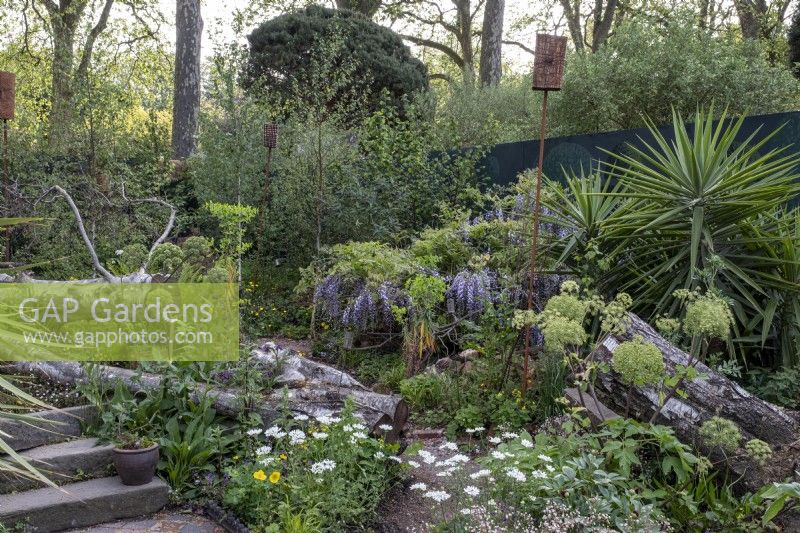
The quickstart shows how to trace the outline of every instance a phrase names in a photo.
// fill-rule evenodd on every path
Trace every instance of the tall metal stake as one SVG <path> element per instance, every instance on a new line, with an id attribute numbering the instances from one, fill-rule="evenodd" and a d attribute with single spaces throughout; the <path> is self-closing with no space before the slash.
<path id="1" fill-rule="evenodd" d="M 257 248 L 259 256 L 263 258 L 263 245 L 265 238 L 266 222 L 267 210 L 269 209 L 270 197 L 270 175 L 273 150 L 277 145 L 278 135 L 278 126 L 274 123 L 269 123 L 264 125 L 263 132 L 263 143 L 267 150 L 267 156 L 264 169 L 264 181 L 259 205 L 258 222 Z"/>
<path id="2" fill-rule="evenodd" d="M 10 217 L 13 213 L 11 203 L 11 190 L 8 155 L 8 120 L 14 119 L 15 105 L 15 85 L 16 81 L 15 74 L 10 72 L 0 71 L 0 117 L 3 121 L 3 179 L 4 199 L 5 205 L 1 216 Z M 6 231 L 5 240 L 5 262 L 11 262 L 11 227 Z"/>
<path id="3" fill-rule="evenodd" d="M 536 273 L 538 254 L 539 226 L 541 206 L 541 193 L 543 169 L 544 146 L 547 122 L 547 101 L 548 93 L 546 89 L 543 94 L 542 115 L 541 114 L 539 149 L 532 222 L 531 237 L 530 262 L 528 281 L 528 288 L 527 307 L 529 311 L 533 309 L 536 286 Z M 523 394 L 527 392 L 529 377 L 530 348 L 532 333 L 532 327 L 527 327 L 525 333 L 524 357 L 522 390 Z"/>
<path id="4" fill-rule="evenodd" d="M 564 62 L 566 51 L 566 38 L 547 34 L 537 34 L 536 41 L 533 81 L 533 90 L 543 90 L 543 96 L 540 128 L 539 149 L 532 220 L 530 259 L 528 278 L 528 290 L 527 307 L 529 311 L 533 310 L 536 287 L 536 275 L 538 256 L 539 226 L 541 207 L 541 193 L 543 172 L 544 150 L 547 122 L 547 113 L 548 91 L 553 90 L 560 90 L 563 76 Z M 532 328 L 526 326 L 525 335 L 522 388 L 523 396 L 527 391 L 529 384 L 529 374 Z"/>

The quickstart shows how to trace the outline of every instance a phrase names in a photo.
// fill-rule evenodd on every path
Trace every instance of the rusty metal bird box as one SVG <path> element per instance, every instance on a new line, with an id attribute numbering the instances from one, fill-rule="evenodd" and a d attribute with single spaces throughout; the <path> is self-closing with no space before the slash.
<path id="1" fill-rule="evenodd" d="M 274 149 L 277 145 L 278 129 L 278 125 L 274 123 L 269 123 L 264 125 L 263 132 L 263 141 L 266 148 Z"/>
<path id="2" fill-rule="evenodd" d="M 561 89 L 565 60 L 567 41 L 566 37 L 547 34 L 537 34 L 535 51 L 533 81 L 533 89 L 549 91 Z"/>
<path id="3" fill-rule="evenodd" d="M 14 118 L 15 110 L 15 74 L 10 72 L 0 71 L 0 119 L 5 120 L 10 120 Z"/>

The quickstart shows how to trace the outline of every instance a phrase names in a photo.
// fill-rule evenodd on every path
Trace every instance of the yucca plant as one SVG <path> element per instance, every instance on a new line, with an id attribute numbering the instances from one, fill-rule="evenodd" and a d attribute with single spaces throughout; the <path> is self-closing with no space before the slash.
<path id="1" fill-rule="evenodd" d="M 0 376 L 0 419 L 13 420 L 25 423 L 31 423 L 38 420 L 24 413 L 32 408 L 52 409 L 52 407 L 23 391 L 13 383 L 11 377 Z M 0 450 L 7 455 L 0 458 L 0 471 L 7 474 L 35 479 L 51 486 L 56 485 L 15 451 L 5 440 L 13 436 L 0 430 Z M 0 218 L 0 232 L 19 224 L 32 222 L 38 219 L 22 218 Z M 8 319 L 0 315 L 0 329 L 3 333 L 0 337 L 7 341 L 12 328 L 4 325 L 4 321 L 8 324 Z"/>
<path id="2" fill-rule="evenodd" d="M 587 175 L 581 167 L 580 174 L 567 173 L 565 188 L 554 182 L 550 182 L 543 196 L 544 213 L 542 218 L 543 222 L 553 224 L 561 230 L 553 233 L 556 237 L 549 245 L 551 257 L 556 257 L 555 269 L 581 279 L 583 287 L 589 286 L 593 280 L 600 281 L 598 274 L 608 269 L 613 262 L 614 244 L 606 238 L 607 228 L 615 219 L 623 214 L 628 203 L 618 196 L 620 188 L 596 170 Z"/>
<path id="3" fill-rule="evenodd" d="M 742 141 L 737 139 L 743 120 L 728 118 L 724 112 L 715 124 L 713 109 L 707 112 L 698 109 L 692 129 L 674 112 L 674 141 L 667 140 L 650 121 L 646 122 L 654 142 L 641 141 L 644 148 L 631 147 L 629 154 L 616 154 L 616 160 L 604 169 L 608 177 L 617 180 L 623 189 L 606 195 L 627 197 L 632 203 L 606 227 L 606 238 L 616 241 L 615 254 L 621 261 L 606 280 L 620 290 L 628 290 L 638 295 L 638 301 L 659 312 L 673 305 L 672 294 L 675 289 L 717 288 L 732 299 L 742 315 L 741 302 L 756 306 L 771 289 L 791 290 L 796 284 L 775 274 L 773 261 L 765 258 L 746 233 L 755 219 L 783 206 L 800 192 L 797 169 L 800 159 L 783 148 L 762 152 L 777 130 L 757 140 L 758 130 Z M 742 269 L 742 256 L 747 256 L 750 268 Z"/>

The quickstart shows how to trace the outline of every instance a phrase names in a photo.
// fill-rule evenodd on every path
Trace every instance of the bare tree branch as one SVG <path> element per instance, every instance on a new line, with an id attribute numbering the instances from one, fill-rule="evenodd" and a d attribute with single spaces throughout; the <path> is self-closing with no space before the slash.
<path id="1" fill-rule="evenodd" d="M 146 272 L 147 267 L 156 248 L 165 241 L 174 227 L 177 213 L 177 209 L 174 205 L 155 197 L 139 199 L 129 199 L 126 195 L 124 181 L 121 187 L 122 196 L 124 200 L 132 204 L 148 203 L 152 203 L 164 206 L 170 209 L 170 215 L 165 229 L 152 245 L 144 262 L 141 266 L 139 271 L 142 273 Z"/>
<path id="2" fill-rule="evenodd" d="M 401 35 L 401 37 L 418 45 L 423 46 L 437 50 L 445 54 L 460 68 L 464 69 L 464 59 L 453 49 L 441 43 L 431 40 L 408 35 Z"/>

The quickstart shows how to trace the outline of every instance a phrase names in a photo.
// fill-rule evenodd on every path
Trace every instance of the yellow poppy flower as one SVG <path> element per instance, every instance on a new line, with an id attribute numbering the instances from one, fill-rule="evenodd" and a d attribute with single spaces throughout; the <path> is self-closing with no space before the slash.
<path id="1" fill-rule="evenodd" d="M 273 484 L 277 484 L 280 479 L 281 475 L 279 471 L 273 471 L 269 477 L 269 481 Z"/>
<path id="2" fill-rule="evenodd" d="M 259 470 L 253 473 L 253 478 L 260 481 L 263 481 L 267 479 L 265 472 L 263 470 Z"/>
<path id="3" fill-rule="evenodd" d="M 280 459 L 285 461 L 286 459 L 287 461 L 288 456 L 285 454 L 280 454 L 279 457 Z"/>

